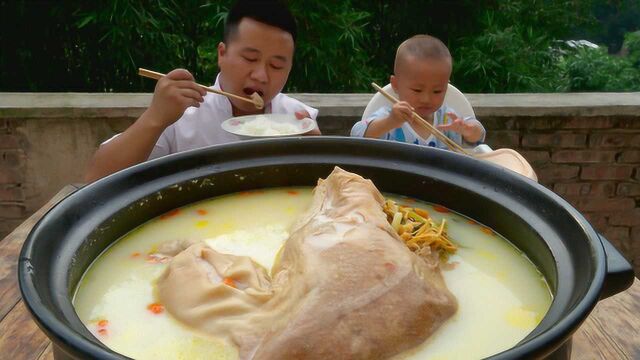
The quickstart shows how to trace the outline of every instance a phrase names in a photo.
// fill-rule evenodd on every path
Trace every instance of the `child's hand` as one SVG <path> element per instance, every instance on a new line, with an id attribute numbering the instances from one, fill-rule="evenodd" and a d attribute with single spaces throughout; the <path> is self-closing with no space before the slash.
<path id="1" fill-rule="evenodd" d="M 451 123 L 444 125 L 438 125 L 437 128 L 444 131 L 452 131 L 461 134 L 464 139 L 470 142 L 474 142 L 478 141 L 482 134 L 482 129 L 476 121 L 466 121 L 460 118 L 453 112 L 448 112 L 447 114 L 451 120 Z"/>
<path id="2" fill-rule="evenodd" d="M 401 127 L 403 123 L 412 119 L 412 114 L 413 110 L 412 106 L 408 103 L 404 101 L 400 101 L 393 105 L 390 115 L 388 119 L 393 126 L 393 128 Z"/>
<path id="3" fill-rule="evenodd" d="M 162 78 L 157 82 L 151 104 L 147 110 L 150 114 L 149 118 L 155 125 L 163 128 L 167 127 L 179 119 L 187 108 L 191 106 L 199 107 L 204 100 L 206 94 L 205 90 L 196 85 L 194 78 L 187 70 L 181 69 L 175 69 Z"/>
<path id="4" fill-rule="evenodd" d="M 306 118 L 310 118 L 310 114 L 305 110 L 300 110 L 302 111 L 297 111 L 296 110 L 295 115 L 298 120 L 301 120 Z M 317 125 L 314 129 L 302 135 L 321 135 L 321 133 Z"/>

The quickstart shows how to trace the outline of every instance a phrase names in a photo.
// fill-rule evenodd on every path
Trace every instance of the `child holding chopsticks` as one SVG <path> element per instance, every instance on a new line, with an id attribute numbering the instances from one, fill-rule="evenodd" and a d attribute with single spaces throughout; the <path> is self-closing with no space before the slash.
<path id="1" fill-rule="evenodd" d="M 390 82 L 400 101 L 393 105 L 380 108 L 369 117 L 356 123 L 351 130 L 351 136 L 376 138 L 397 141 L 447 149 L 447 144 L 437 138 L 422 124 L 411 115 L 413 110 L 456 143 L 466 147 L 476 145 L 484 141 L 486 131 L 478 119 L 462 119 L 456 114 L 455 110 L 443 105 L 452 68 L 452 59 L 448 49 L 440 40 L 428 35 L 417 35 L 401 43 L 397 50 L 394 66 L 394 74 L 390 78 Z"/>

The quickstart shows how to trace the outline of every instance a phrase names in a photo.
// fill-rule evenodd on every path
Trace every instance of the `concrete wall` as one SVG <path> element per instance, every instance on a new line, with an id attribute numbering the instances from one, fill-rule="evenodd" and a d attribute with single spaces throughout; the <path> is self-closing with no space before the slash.
<path id="1" fill-rule="evenodd" d="M 593 93 L 589 94 L 473 94 L 467 95 L 479 118 L 488 130 L 487 143 L 494 148 L 509 147 L 520 151 L 534 166 L 541 183 L 562 196 L 575 206 L 636 265 L 636 271 L 640 270 L 640 93 Z M 100 142 L 123 130 L 143 112 L 150 100 L 150 94 L 31 94 L 1 93 L 0 98 L 0 239 L 43 204 L 65 184 L 80 182 L 87 162 Z M 359 117 L 371 96 L 366 94 L 294 94 L 296 98 L 320 109 L 319 125 L 325 135 L 347 135 L 351 126 Z"/>

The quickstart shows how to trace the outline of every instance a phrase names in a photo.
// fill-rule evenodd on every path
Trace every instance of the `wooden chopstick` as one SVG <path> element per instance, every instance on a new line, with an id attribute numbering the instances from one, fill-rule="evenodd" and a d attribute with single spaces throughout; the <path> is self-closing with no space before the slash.
<path id="1" fill-rule="evenodd" d="M 212 88 L 196 83 L 196 85 L 200 87 L 209 92 L 215 93 L 221 95 L 234 98 L 252 103 L 256 108 L 261 109 L 264 107 L 264 102 L 262 98 L 258 94 L 254 93 L 251 98 L 247 98 L 230 93 Z M 166 75 L 164 74 L 146 69 L 140 67 L 138 73 L 141 76 L 157 80 L 158 80 Z"/>
<path id="2" fill-rule="evenodd" d="M 412 112 L 413 117 L 427 130 L 437 138 L 448 146 L 452 151 L 456 151 L 463 154 L 467 155 L 471 155 L 467 150 L 463 148 L 445 135 L 430 123 L 424 119 L 414 111 Z M 400 101 L 397 99 L 375 83 L 370 83 L 373 87 L 390 101 L 394 104 Z"/>

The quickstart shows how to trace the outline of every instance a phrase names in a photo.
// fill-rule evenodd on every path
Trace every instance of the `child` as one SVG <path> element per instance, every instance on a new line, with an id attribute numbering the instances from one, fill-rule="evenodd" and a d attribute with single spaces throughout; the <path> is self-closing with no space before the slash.
<path id="1" fill-rule="evenodd" d="M 306 117 L 316 118 L 319 111 L 281 93 L 291 70 L 296 36 L 295 20 L 287 8 L 278 1 L 244 1 L 240 0 L 232 7 L 226 20 L 223 41 L 218 46 L 218 64 L 220 69 L 214 87 L 237 95 L 247 97 L 256 92 L 264 99 L 265 109 L 259 110 L 249 103 L 206 92 L 195 85 L 194 78 L 188 71 L 181 69 L 172 70 L 156 84 L 151 105 L 127 130 L 102 144 L 94 156 L 85 175 L 85 180 L 89 182 L 136 164 L 165 155 L 215 144 L 220 144 L 241 140 L 238 136 L 223 131 L 220 126 L 223 121 L 235 116 L 265 113 L 295 113 L 299 119 Z M 319 134 L 317 127 L 312 133 Z"/>
<path id="2" fill-rule="evenodd" d="M 484 141 L 485 129 L 477 119 L 460 119 L 453 109 L 443 105 L 452 68 L 452 58 L 446 46 L 439 40 L 429 35 L 417 35 L 401 43 L 397 50 L 394 66 L 394 74 L 390 78 L 390 82 L 400 101 L 396 105 L 383 107 L 374 112 L 370 117 L 356 123 L 351 130 L 351 136 L 377 138 L 447 149 L 446 145 L 431 134 L 428 130 L 412 117 L 412 110 L 434 125 L 448 137 L 460 145 L 472 146 Z"/>

